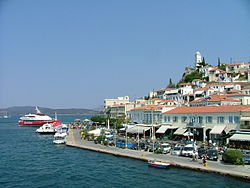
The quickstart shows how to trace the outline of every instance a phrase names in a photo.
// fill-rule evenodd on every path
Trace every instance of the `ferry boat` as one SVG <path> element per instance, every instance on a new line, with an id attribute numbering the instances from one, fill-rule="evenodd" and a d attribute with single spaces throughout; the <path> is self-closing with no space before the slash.
<path id="1" fill-rule="evenodd" d="M 148 160 L 148 166 L 152 167 L 161 168 L 168 168 L 170 165 L 171 164 L 166 162 L 154 160 Z"/>
<path id="2" fill-rule="evenodd" d="M 35 114 L 31 114 L 31 113 L 24 116 L 20 118 L 19 122 L 18 122 L 20 126 L 36 127 L 40 127 L 44 124 L 49 123 L 54 123 L 55 120 L 54 120 L 50 117 L 46 115 L 45 114 L 40 112 L 40 111 L 37 106 L 36 108 L 36 112 Z"/>

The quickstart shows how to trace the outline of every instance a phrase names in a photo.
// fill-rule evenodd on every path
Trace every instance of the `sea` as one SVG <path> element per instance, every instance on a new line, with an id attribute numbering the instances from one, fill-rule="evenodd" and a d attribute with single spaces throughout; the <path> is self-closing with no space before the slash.
<path id="1" fill-rule="evenodd" d="M 62 188 L 86 188 L 90 187 L 119 188 L 127 187 L 150 188 L 158 187 L 185 188 L 205 188 L 209 187 L 218 188 L 222 187 L 233 188 L 250 188 L 250 183 L 245 181 L 225 176 L 194 171 L 176 168 L 160 169 L 148 167 L 146 162 L 128 158 L 121 157 L 70 147 L 63 145 L 53 145 L 53 136 L 49 135 L 40 135 L 35 133 L 36 128 L 29 128 L 19 127 L 17 123 L 19 117 L 12 117 L 7 119 L 0 119 L 0 187 L 7 188 L 20 188 L 24 187 L 41 188 L 45 187 Z M 90 116 L 57 116 L 64 123 L 69 123 L 79 118 L 81 119 L 90 118 Z"/>

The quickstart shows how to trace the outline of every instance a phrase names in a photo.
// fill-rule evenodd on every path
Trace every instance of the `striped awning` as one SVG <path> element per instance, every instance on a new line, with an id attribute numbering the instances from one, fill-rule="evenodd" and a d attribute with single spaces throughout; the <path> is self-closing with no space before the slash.
<path id="1" fill-rule="evenodd" d="M 183 135 L 186 131 L 187 129 L 184 127 L 179 127 L 174 133 L 174 135 Z"/>
<path id="2" fill-rule="evenodd" d="M 148 130 L 152 128 L 150 127 L 143 127 L 139 126 L 135 126 L 133 127 L 128 129 L 127 132 L 129 133 L 136 134 L 134 133 L 138 134 L 142 134 Z"/>
<path id="3" fill-rule="evenodd" d="M 166 132 L 166 130 L 170 128 L 170 126 L 162 126 L 155 132 L 157 133 L 161 133 L 162 134 Z"/>
<path id="4" fill-rule="evenodd" d="M 250 134 L 235 134 L 229 138 L 229 140 L 236 141 L 250 141 Z"/>
<path id="5" fill-rule="evenodd" d="M 223 125 L 220 125 L 222 126 L 215 125 L 217 126 L 214 126 L 210 132 L 210 134 L 221 134 L 225 128 L 227 126 Z"/>

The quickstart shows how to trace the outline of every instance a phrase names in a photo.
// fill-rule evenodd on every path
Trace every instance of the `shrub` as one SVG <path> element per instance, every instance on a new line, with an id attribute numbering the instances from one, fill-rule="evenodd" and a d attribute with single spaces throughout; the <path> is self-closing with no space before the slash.
<path id="1" fill-rule="evenodd" d="M 230 150 L 226 151 L 223 155 L 223 159 L 226 163 L 227 162 L 237 165 L 243 164 L 243 154 L 238 150 Z"/>

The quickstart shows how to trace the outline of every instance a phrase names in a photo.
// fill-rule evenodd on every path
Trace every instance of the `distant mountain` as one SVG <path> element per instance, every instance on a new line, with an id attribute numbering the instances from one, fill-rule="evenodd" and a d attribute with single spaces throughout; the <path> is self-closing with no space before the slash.
<path id="1" fill-rule="evenodd" d="M 69 109 L 54 109 L 42 107 L 38 107 L 41 112 L 46 114 L 51 115 L 55 114 L 55 112 L 59 115 L 92 115 L 99 114 L 100 112 L 96 110 L 86 109 L 71 108 Z M 0 113 L 1 111 L 6 112 L 8 112 L 9 115 L 22 115 L 30 113 L 36 113 L 35 106 L 16 106 L 14 107 L 4 108 L 0 109 Z"/>

